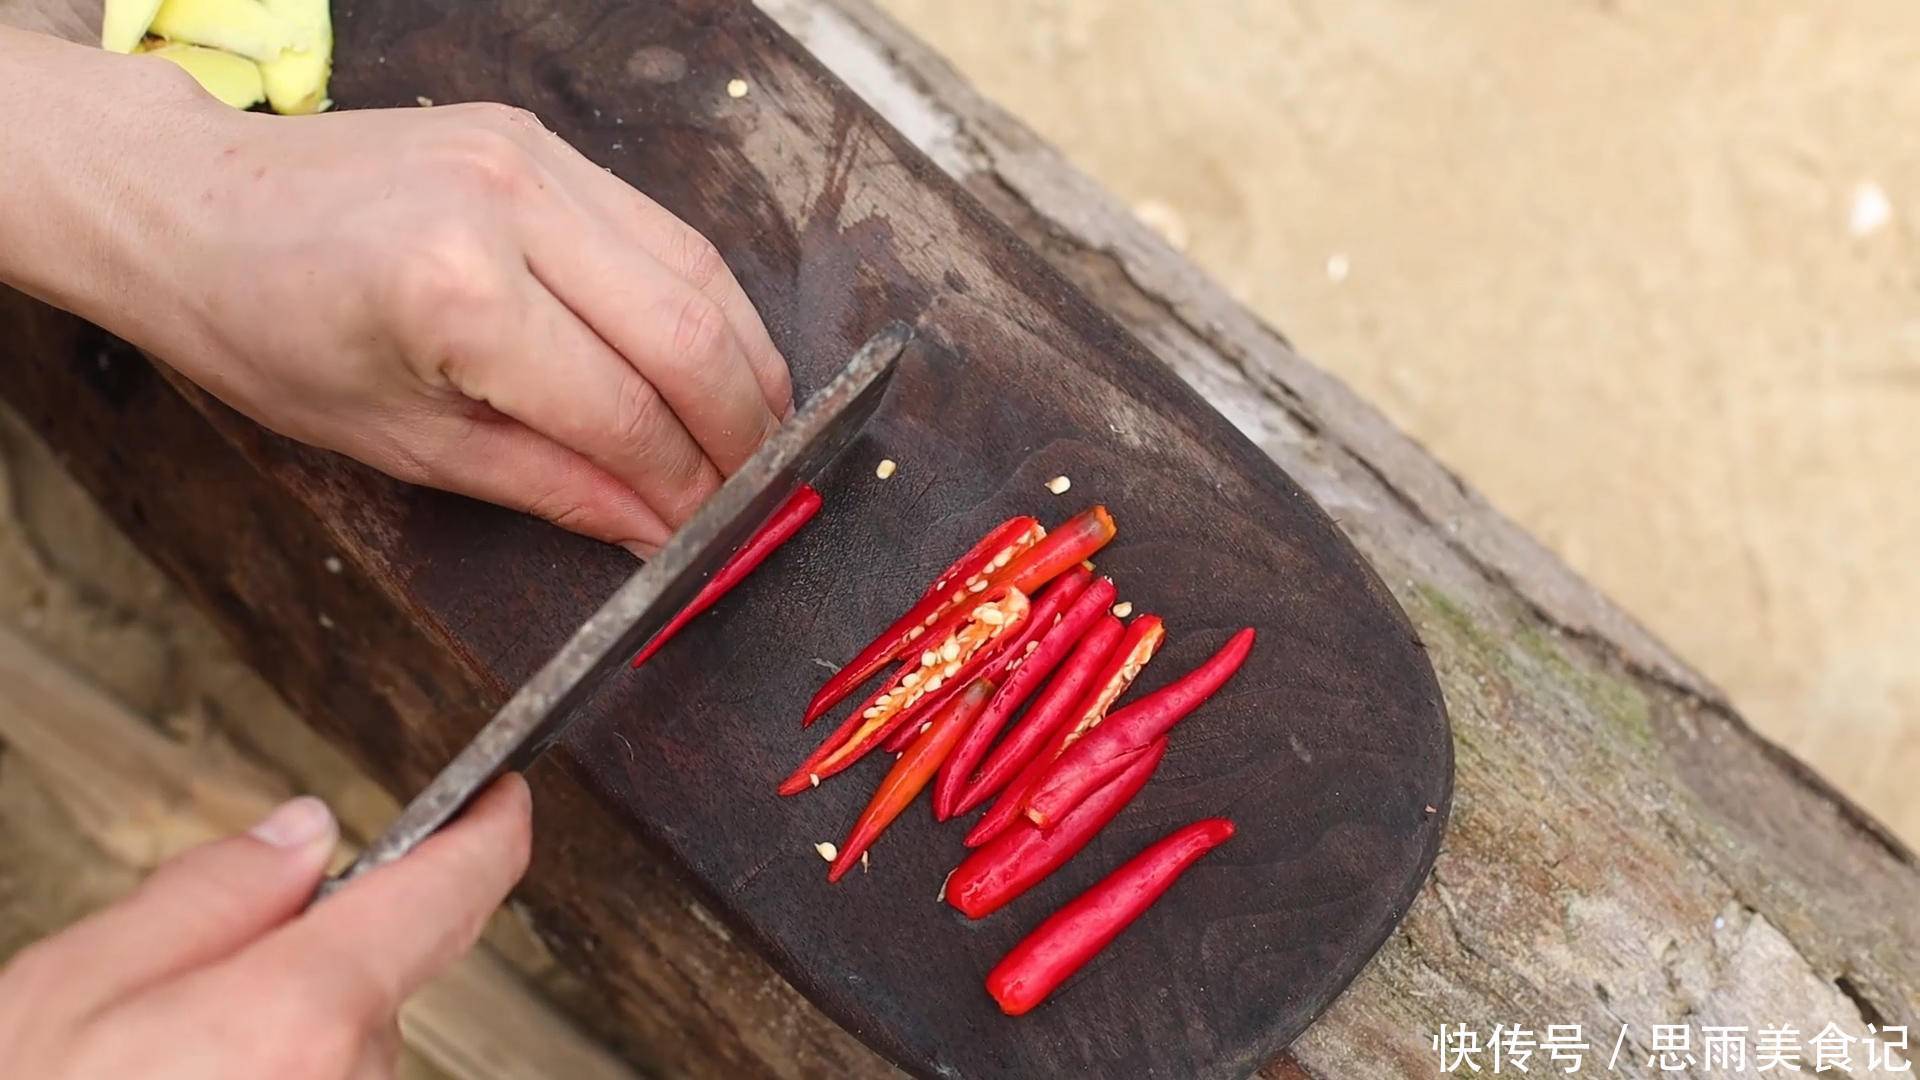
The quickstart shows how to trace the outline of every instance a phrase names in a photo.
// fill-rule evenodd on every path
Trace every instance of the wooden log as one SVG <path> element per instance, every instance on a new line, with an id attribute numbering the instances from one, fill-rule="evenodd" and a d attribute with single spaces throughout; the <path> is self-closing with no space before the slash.
<path id="1" fill-rule="evenodd" d="M 0 627 L 0 742 L 30 765 L 86 837 L 102 851 L 131 868 L 145 870 L 186 847 L 244 830 L 289 794 L 284 782 L 236 760 L 216 767 L 146 723 L 9 630 Z M 482 944 L 408 999 L 399 1018 L 405 1044 L 448 1076 L 478 1080 L 537 1080 L 556 1076 L 587 1080 L 629 1080 L 634 1074 L 527 988 L 503 960 Z"/>
<path id="2" fill-rule="evenodd" d="M 1910 852 L 1801 766 L 1753 733 L 1714 689 L 1322 371 L 1313 368 L 1105 196 L 883 18 L 854 0 L 770 4 L 784 24 L 1050 262 L 1233 419 L 1337 517 L 1412 614 L 1439 670 L 1456 728 L 1457 816 L 1434 879 L 1397 936 L 1355 987 L 1269 1071 L 1276 1076 L 1430 1075 L 1435 1063 L 1428 1041 L 1441 1023 L 1579 1023 L 1608 1042 L 1624 1022 L 1641 1063 L 1654 1023 L 1792 1024 L 1809 1034 L 1831 1020 L 1858 1034 L 1866 1022 L 1914 1025 L 1920 1006 L 1920 873 Z M 331 730 L 398 781 L 412 755 L 430 758 L 458 737 L 439 718 L 463 694 L 487 694 L 454 657 L 411 655 L 419 613 L 366 582 L 330 582 L 314 570 L 364 508 L 340 503 L 318 536 L 308 507 L 257 483 L 260 472 L 299 464 L 297 450 L 235 443 L 99 334 L 13 301 L 6 306 L 5 370 L 35 372 L 4 389 L 112 511 L 242 639 L 292 631 L 292 649 L 246 651 L 316 721 L 364 706 L 357 727 Z M 550 942 L 607 995 L 608 1020 L 648 1062 L 685 1072 L 874 1073 L 880 1066 L 689 910 L 687 897 L 593 806 L 563 793 L 542 810 L 577 827 L 542 857 L 541 877 L 594 883 L 600 894 L 535 896 Z M 178 461 L 176 505 L 118 488 L 111 412 L 91 403 L 134 396 Z M 316 610 L 349 614 L 357 684 L 345 687 L 336 645 L 303 622 Z M 209 521 L 202 511 L 237 490 L 254 492 L 254 506 Z M 233 566 L 223 551 L 283 551 L 280 564 Z"/>

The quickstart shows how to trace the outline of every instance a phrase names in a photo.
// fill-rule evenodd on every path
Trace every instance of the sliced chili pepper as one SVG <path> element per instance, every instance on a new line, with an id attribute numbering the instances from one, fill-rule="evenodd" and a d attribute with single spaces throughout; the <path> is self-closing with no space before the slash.
<path id="1" fill-rule="evenodd" d="M 1000 682 L 1020 665 L 1020 660 L 1043 629 L 1060 622 L 1060 609 L 1084 590 L 1093 575 L 1080 567 L 1073 567 L 1042 589 L 1019 635 L 993 647 L 993 657 L 978 674 Z M 880 747 L 889 753 L 900 753 L 921 731 L 909 723 L 887 737 Z M 949 682 L 934 693 L 940 698 L 927 693 L 927 701 L 918 708 L 923 715 L 929 715 L 960 691 L 961 682 Z"/>
<path id="2" fill-rule="evenodd" d="M 921 721 L 919 725 L 903 725 L 896 727 L 889 725 L 890 733 L 881 744 L 881 750 L 898 755 L 917 737 L 927 721 Z M 956 683 L 941 687 L 939 691 L 928 694 L 925 700 L 916 707 L 916 713 L 929 716 L 944 707 L 962 687 Z"/>
<path id="3" fill-rule="evenodd" d="M 1105 506 L 1096 505 L 1070 519 L 994 574 L 993 584 L 1004 583 L 1029 594 L 1071 567 L 1084 561 L 1107 544 L 1116 535 L 1116 526 Z"/>
<path id="4" fill-rule="evenodd" d="M 802 723 L 810 724 L 891 659 L 910 647 L 924 633 L 931 633 L 939 622 L 976 603 L 968 597 L 1005 585 L 1030 596 L 1055 577 L 1091 556 L 1112 539 L 1117 528 L 1104 506 L 1096 506 L 1075 516 L 1050 535 L 1030 518 L 1016 518 L 1004 523 L 948 570 L 909 613 L 898 620 L 816 693 Z"/>
<path id="5" fill-rule="evenodd" d="M 1032 608 L 1023 592 L 1003 587 L 988 591 L 979 605 L 956 613 L 923 636 L 924 651 L 909 660 L 778 787 L 781 794 L 796 794 L 821 779 L 843 770 L 942 699 L 937 693 L 949 683 L 963 687 L 983 671 L 997 655 L 994 645 L 1017 636 Z"/>
<path id="6" fill-rule="evenodd" d="M 1022 821 L 998 835 L 992 842 L 973 851 L 954 871 L 947 884 L 946 897 L 950 904 L 974 920 L 982 918 L 1016 898 L 1070 860 L 1125 807 L 1150 778 L 1164 756 L 1166 741 L 1163 737 L 1129 760 L 1127 768 L 1091 795 L 1050 829 L 1044 830 Z"/>
<path id="7" fill-rule="evenodd" d="M 1033 639 L 1060 620 L 1060 609 L 1084 590 L 1093 575 L 1080 567 L 1074 568 L 1053 580 L 1033 602 L 1033 611 L 1027 615 L 1027 625 L 1021 627 L 1020 636 L 994 648 L 993 658 L 981 671 L 981 676 L 991 676 L 995 682 L 1004 682 L 1009 673 L 1021 666 L 1021 659 L 1033 646 Z M 888 753 L 900 753 L 921 731 L 913 726 L 903 726 L 880 745 Z M 939 690 L 941 697 L 937 701 L 930 693 L 920 711 L 930 713 L 960 689 L 958 682 L 951 682 Z"/>
<path id="8" fill-rule="evenodd" d="M 1118 712 L 1059 756 L 1036 784 L 1028 798 L 1026 816 L 1043 829 L 1073 809 L 1078 802 L 1126 766 L 1126 759 L 1165 733 L 1219 689 L 1240 667 L 1252 648 L 1256 632 L 1247 627 L 1234 634 L 1213 656 L 1185 675 Z"/>
<path id="9" fill-rule="evenodd" d="M 1004 683 L 1011 672 L 1023 666 L 1023 658 L 1033 648 L 1038 637 L 1057 623 L 1064 607 L 1078 596 L 1092 579 L 1089 572 L 1076 566 L 1047 585 L 1033 601 L 1030 615 L 1019 635 L 996 647 L 994 657 L 980 674 L 995 678 L 996 683 Z M 896 730 L 882 746 L 887 752 L 900 753 L 918 734 L 917 728 L 909 726 Z M 944 695 L 961 690 L 961 684 L 951 683 L 939 692 Z M 939 703 L 931 703 L 921 709 L 927 715 L 939 707 Z"/>
<path id="10" fill-rule="evenodd" d="M 969 846 L 985 842 L 1023 814 L 1031 796 L 1056 759 L 1084 735 L 1099 726 L 1114 702 L 1122 695 L 1165 639 L 1164 625 L 1157 616 L 1143 615 L 1128 625 L 1126 633 L 1085 696 L 1072 713 L 1075 722 L 1061 730 L 1035 754 L 967 838 Z"/>
<path id="11" fill-rule="evenodd" d="M 920 600 L 819 688 L 807 707 L 804 724 L 809 725 L 903 652 L 956 605 L 966 600 L 975 581 L 984 579 L 984 575 L 1009 566 L 1014 558 L 1040 542 L 1047 532 L 1032 516 L 1019 516 L 1001 523 L 947 568 L 922 595 Z"/>
<path id="12" fill-rule="evenodd" d="M 953 746 L 992 696 L 996 685 L 991 678 L 981 677 L 968 684 L 963 692 L 939 711 L 888 772 L 839 851 L 828 873 L 829 882 L 837 882 L 860 860 L 861 855 L 929 783 Z"/>
<path id="13" fill-rule="evenodd" d="M 1014 782 L 1004 796 L 1013 800 L 1008 806 L 996 804 L 966 836 L 964 843 L 970 847 L 980 846 L 1016 817 L 1024 801 L 1022 781 L 1031 782 L 1022 772 L 1043 746 L 1078 715 L 1074 708 L 1087 697 L 1126 631 L 1118 619 L 1103 612 L 1009 735 L 991 753 L 971 789 L 962 798 L 957 812 L 964 813 Z"/>
<path id="14" fill-rule="evenodd" d="M 1005 956 L 986 978 L 986 989 L 1007 1015 L 1020 1015 L 1032 1009 L 1122 933 L 1164 893 L 1198 859 L 1233 835 L 1235 826 L 1225 818 L 1211 818 L 1189 824 L 1152 845 L 1048 918 Z"/>
<path id="15" fill-rule="evenodd" d="M 1090 574 L 1077 567 L 1050 584 L 1033 600 L 1031 612 L 1019 635 L 996 646 L 994 657 L 979 674 L 993 676 L 997 684 L 1003 682 L 1011 670 L 1019 666 L 1019 661 L 1040 632 L 1056 623 L 1065 601 L 1070 601 L 1090 579 Z M 898 753 L 911 740 L 913 733 L 909 730 L 895 733 L 887 742 L 885 749 Z M 956 685 L 944 692 L 957 691 L 960 687 Z"/>
<path id="16" fill-rule="evenodd" d="M 716 603 L 817 514 L 823 503 L 820 493 L 810 485 L 803 484 L 775 512 L 769 519 L 710 579 L 691 602 L 649 640 L 631 662 L 631 667 L 637 669 L 690 621 Z"/>
<path id="17" fill-rule="evenodd" d="M 936 817 L 944 821 L 984 800 L 991 791 L 981 793 L 971 803 L 964 801 L 978 785 L 973 771 L 1011 717 L 1069 655 L 1093 625 L 1106 615 L 1116 592 L 1110 579 L 1093 580 L 1085 569 L 1076 569 L 1049 586 L 1048 593 L 1079 580 L 1089 581 L 1052 624 L 1037 616 L 1028 625 L 1029 642 L 1009 647 L 1018 651 L 994 698 L 944 764 L 936 784 L 934 802 Z"/>

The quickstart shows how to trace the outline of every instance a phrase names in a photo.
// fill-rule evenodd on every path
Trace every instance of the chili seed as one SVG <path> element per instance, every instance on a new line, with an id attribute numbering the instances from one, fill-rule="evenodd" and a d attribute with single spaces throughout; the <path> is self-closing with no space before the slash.
<path id="1" fill-rule="evenodd" d="M 895 462 L 891 459 L 884 459 L 877 465 L 875 475 L 882 480 L 888 479 L 895 473 L 897 466 Z"/>
<path id="2" fill-rule="evenodd" d="M 729 97 L 736 99 L 744 98 L 749 93 L 750 87 L 747 81 L 742 78 L 733 78 L 726 84 L 726 91 Z"/>
<path id="3" fill-rule="evenodd" d="M 996 626 L 1005 623 L 1005 616 L 998 609 L 990 608 L 983 608 L 978 614 L 979 620 L 989 626 Z"/>
<path id="4" fill-rule="evenodd" d="M 978 593 L 984 591 L 987 586 L 987 581 L 983 578 L 977 578 L 967 586 L 967 591 L 973 593 Z"/>
<path id="5" fill-rule="evenodd" d="M 811 786 L 817 787 L 821 784 L 821 779 L 817 773 L 809 773 L 809 781 Z"/>
<path id="6" fill-rule="evenodd" d="M 815 849 L 824 861 L 832 862 L 837 858 L 838 852 L 837 846 L 831 842 L 820 842 L 815 845 Z"/>
<path id="7" fill-rule="evenodd" d="M 1118 618 L 1124 618 L 1132 614 L 1133 606 L 1130 601 L 1122 601 L 1112 606 L 1111 613 Z"/>
<path id="8" fill-rule="evenodd" d="M 1066 475 L 1059 475 L 1045 483 L 1047 488 L 1052 494 L 1058 495 L 1063 494 L 1071 488 L 1071 481 Z"/>

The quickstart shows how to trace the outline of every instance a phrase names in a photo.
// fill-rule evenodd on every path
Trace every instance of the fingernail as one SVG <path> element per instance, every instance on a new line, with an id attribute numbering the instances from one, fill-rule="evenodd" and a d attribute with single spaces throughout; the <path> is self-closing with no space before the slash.
<path id="1" fill-rule="evenodd" d="M 331 830 L 333 819 L 330 811 L 323 801 L 311 796 L 300 796 L 285 802 L 249 830 L 249 836 L 273 846 L 283 848 L 297 848 L 307 845 Z"/>
<path id="2" fill-rule="evenodd" d="M 652 544 L 637 540 L 619 541 L 620 546 L 642 561 L 646 561 L 657 555 L 661 549 L 660 545 Z"/>

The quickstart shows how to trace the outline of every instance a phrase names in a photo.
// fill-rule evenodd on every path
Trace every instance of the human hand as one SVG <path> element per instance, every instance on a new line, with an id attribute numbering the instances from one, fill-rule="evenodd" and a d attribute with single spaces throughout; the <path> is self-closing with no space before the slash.
<path id="1" fill-rule="evenodd" d="M 524 780 L 512 774 L 491 786 L 461 817 L 402 859 L 357 878 L 311 910 L 301 911 L 322 876 L 337 835 L 334 820 L 320 801 L 305 797 L 284 805 L 245 835 L 205 844 L 166 862 L 126 899 L 19 953 L 0 973 L 0 1074 L 46 1080 L 105 1077 L 312 1080 L 392 1076 L 398 1052 L 397 1009 L 415 989 L 466 951 L 528 863 L 531 801 Z"/>
<path id="2" fill-rule="evenodd" d="M 53 84 L 71 88 L 111 84 L 113 107 L 29 102 L 66 140 L 105 144 L 99 155 L 57 144 L 45 169 L 48 192 L 18 192 L 36 213 L 18 224 L 24 285 L 144 348 L 240 411 L 280 433 L 349 455 L 399 478 L 497 502 L 643 553 L 656 549 L 791 411 L 789 373 L 754 309 L 712 245 L 661 207 L 582 156 L 525 112 L 483 104 L 286 117 L 235 112 L 213 101 L 165 61 L 73 50 Z M 119 100 L 142 101 L 137 128 L 116 126 Z M 28 136 L 21 176 L 33 183 L 40 136 Z M 42 57 L 16 40 L 23 67 Z M 27 71 L 20 92 L 38 93 Z"/>

